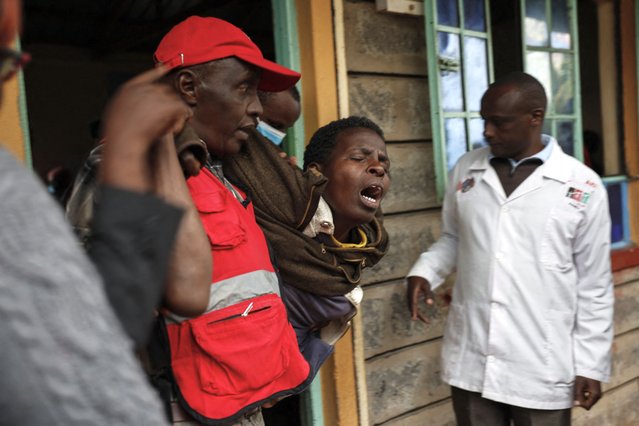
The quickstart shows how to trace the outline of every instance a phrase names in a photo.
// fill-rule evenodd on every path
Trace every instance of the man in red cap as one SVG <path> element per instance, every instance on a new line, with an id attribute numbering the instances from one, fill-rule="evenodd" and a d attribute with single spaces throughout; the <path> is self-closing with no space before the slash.
<path id="1" fill-rule="evenodd" d="M 207 312 L 196 318 L 185 318 L 168 311 L 163 312 L 170 350 L 170 373 L 165 376 L 178 391 L 174 396 L 182 410 L 179 414 L 203 424 L 263 424 L 260 407 L 280 398 L 299 392 L 308 384 L 309 367 L 299 351 L 295 335 L 288 321 L 285 308 L 279 295 L 279 279 L 271 261 L 265 237 L 257 224 L 249 195 L 226 180 L 222 168 L 222 159 L 239 153 L 257 124 L 262 109 L 257 91 L 283 91 L 295 84 L 300 77 L 299 73 L 266 60 L 257 46 L 240 29 L 225 21 L 214 18 L 190 17 L 170 30 L 161 41 L 154 55 L 155 62 L 171 69 L 166 80 L 192 109 L 193 115 L 189 122 L 191 137 L 206 145 L 207 157 L 205 165 L 198 174 L 187 179 L 188 186 L 210 242 L 213 276 Z"/>
<path id="2" fill-rule="evenodd" d="M 300 74 L 263 58 L 262 53 L 246 34 L 228 22 L 219 19 L 193 16 L 174 27 L 161 41 L 154 55 L 155 61 L 174 71 L 170 76 L 176 89 L 193 109 L 194 116 L 189 123 L 206 145 L 210 153 L 216 157 L 237 153 L 248 137 L 246 130 L 255 126 L 262 109 L 256 90 L 276 92 L 288 89 L 299 80 Z"/>

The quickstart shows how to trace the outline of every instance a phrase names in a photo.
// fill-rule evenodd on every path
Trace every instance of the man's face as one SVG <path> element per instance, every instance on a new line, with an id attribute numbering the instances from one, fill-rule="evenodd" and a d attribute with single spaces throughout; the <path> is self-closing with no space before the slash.
<path id="1" fill-rule="evenodd" d="M 270 94 L 263 105 L 263 112 L 261 116 L 261 120 L 278 130 L 285 132 L 292 127 L 299 117 L 301 112 L 300 104 L 292 96 L 289 90 Z"/>
<path id="2" fill-rule="evenodd" d="M 220 158 L 238 153 L 249 136 L 248 129 L 256 126 L 258 116 L 262 113 L 262 108 L 257 95 L 257 88 L 260 76 L 259 69 L 233 57 L 216 61 L 211 69 L 203 73 L 200 84 L 196 87 L 196 103 L 193 117 L 190 122 L 199 136 L 206 144 L 211 154 Z"/>
<path id="3" fill-rule="evenodd" d="M 337 142 L 326 165 L 319 168 L 329 180 L 324 196 L 334 215 L 335 234 L 338 239 L 354 227 L 372 221 L 377 210 L 380 206 L 383 198 L 390 186 L 390 178 L 389 174 L 390 164 L 385 143 L 381 137 L 371 129 L 365 128 L 353 128 L 341 131 L 337 136 Z"/>
<path id="4" fill-rule="evenodd" d="M 511 158 L 518 161 L 535 153 L 535 145 L 539 127 L 543 118 L 543 111 L 539 117 L 539 110 L 530 110 L 519 91 L 511 86 L 491 87 L 484 95 L 481 102 L 481 116 L 484 120 L 484 130 L 483 134 L 490 147 L 492 154 L 497 157 Z"/>

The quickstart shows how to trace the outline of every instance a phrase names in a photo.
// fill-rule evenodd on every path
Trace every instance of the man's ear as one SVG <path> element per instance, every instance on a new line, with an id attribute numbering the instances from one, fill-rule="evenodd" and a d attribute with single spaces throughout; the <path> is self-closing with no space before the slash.
<path id="1" fill-rule="evenodd" d="M 184 101 L 190 106 L 195 106 L 197 103 L 197 92 L 196 88 L 199 83 L 199 77 L 191 69 L 182 69 L 177 72 L 174 80 L 176 89 Z"/>
<path id="2" fill-rule="evenodd" d="M 535 127 L 542 126 L 545 114 L 545 110 L 542 108 L 537 108 L 532 111 L 531 127 Z"/>

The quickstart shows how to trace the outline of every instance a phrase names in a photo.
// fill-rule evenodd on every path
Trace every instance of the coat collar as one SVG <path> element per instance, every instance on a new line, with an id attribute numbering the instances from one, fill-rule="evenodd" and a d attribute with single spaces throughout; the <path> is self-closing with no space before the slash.
<path id="1" fill-rule="evenodd" d="M 547 139 L 548 144 L 552 144 L 552 150 L 549 157 L 539 169 L 543 177 L 555 180 L 564 183 L 570 180 L 570 170 L 566 168 L 563 159 L 566 155 L 561 148 L 556 139 L 548 135 L 542 135 L 543 138 Z M 492 169 L 489 162 L 490 149 L 486 146 L 482 155 L 478 155 L 470 165 L 469 170 L 474 171 L 484 171 Z"/>

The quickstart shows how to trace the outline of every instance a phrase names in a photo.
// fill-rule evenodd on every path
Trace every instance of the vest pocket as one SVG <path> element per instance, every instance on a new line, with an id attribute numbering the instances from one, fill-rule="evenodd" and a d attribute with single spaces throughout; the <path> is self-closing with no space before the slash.
<path id="1" fill-rule="evenodd" d="M 287 345 L 292 340 L 286 336 L 288 323 L 284 306 L 277 295 L 270 294 L 254 298 L 202 316 L 191 323 L 194 340 L 193 355 L 196 370 L 199 376 L 199 382 L 203 391 L 217 396 L 234 395 L 261 388 L 282 376 L 287 370 L 289 363 L 289 351 Z"/>
<path id="2" fill-rule="evenodd" d="M 216 191 L 204 191 L 200 190 L 191 194 L 195 205 L 198 211 L 212 248 L 217 249 L 226 249 L 235 247 L 246 241 L 246 231 L 239 217 L 237 211 L 229 204 L 236 201 L 233 196 L 228 190 Z"/>

